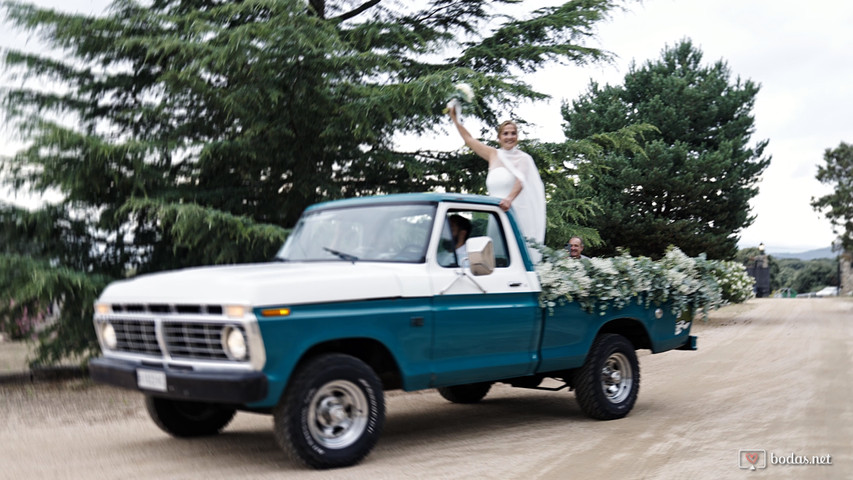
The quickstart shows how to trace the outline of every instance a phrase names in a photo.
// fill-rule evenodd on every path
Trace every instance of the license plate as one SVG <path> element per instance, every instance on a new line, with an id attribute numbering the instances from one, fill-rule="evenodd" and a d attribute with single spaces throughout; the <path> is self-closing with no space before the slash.
<path id="1" fill-rule="evenodd" d="M 141 369 L 137 369 L 137 383 L 139 388 L 164 392 L 167 391 L 167 384 L 165 372 L 153 370 Z"/>

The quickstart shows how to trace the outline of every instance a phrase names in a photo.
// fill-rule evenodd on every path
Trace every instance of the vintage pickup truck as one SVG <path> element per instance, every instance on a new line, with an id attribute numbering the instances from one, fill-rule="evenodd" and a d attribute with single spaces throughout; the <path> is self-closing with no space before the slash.
<path id="1" fill-rule="evenodd" d="M 590 314 L 573 302 L 549 310 L 539 306 L 540 285 L 529 250 L 510 211 L 503 212 L 496 197 L 433 193 L 379 196 L 328 202 L 308 207 L 275 258 L 269 263 L 197 268 L 142 276 L 109 284 L 96 303 L 94 322 L 103 355 L 89 362 L 91 375 L 96 381 L 142 391 L 150 417 L 164 432 L 180 437 L 218 434 L 239 410 L 273 414 L 275 441 L 294 458 L 316 468 L 344 467 L 361 461 L 377 443 L 385 418 L 384 390 L 436 388 L 450 402 L 469 403 L 481 401 L 496 381 L 518 387 L 554 390 L 573 388 L 582 411 L 596 419 L 617 419 L 629 414 L 637 397 L 640 375 L 636 349 L 649 349 L 653 353 L 696 349 L 689 322 L 678 321 L 664 305 L 635 305 Z M 457 258 L 449 217 L 463 216 L 471 224 L 466 260 Z M 558 379 L 562 387 L 539 387 L 544 378 Z"/>

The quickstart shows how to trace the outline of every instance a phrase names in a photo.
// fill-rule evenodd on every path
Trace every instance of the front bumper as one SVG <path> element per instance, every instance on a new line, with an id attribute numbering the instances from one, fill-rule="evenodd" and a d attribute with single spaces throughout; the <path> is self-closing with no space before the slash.
<path id="1" fill-rule="evenodd" d="M 178 370 L 144 365 L 103 357 L 90 360 L 89 366 L 90 376 L 94 381 L 143 392 L 154 396 L 185 400 L 231 404 L 245 404 L 259 401 L 265 398 L 268 390 L 267 379 L 263 372 L 251 371 L 200 371 Z M 141 369 L 163 372 L 166 378 L 166 391 L 144 389 L 140 387 L 136 372 Z"/>

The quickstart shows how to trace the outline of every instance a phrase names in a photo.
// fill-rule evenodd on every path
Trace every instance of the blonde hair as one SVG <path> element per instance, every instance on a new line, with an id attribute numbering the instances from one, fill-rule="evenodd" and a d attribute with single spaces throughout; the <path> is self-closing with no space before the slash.
<path id="1" fill-rule="evenodd" d="M 509 125 L 512 125 L 516 127 L 516 130 L 518 130 L 518 126 L 516 122 L 512 120 L 507 120 L 503 122 L 497 127 L 497 134 L 499 138 L 501 136 L 500 135 L 505 127 Z"/>

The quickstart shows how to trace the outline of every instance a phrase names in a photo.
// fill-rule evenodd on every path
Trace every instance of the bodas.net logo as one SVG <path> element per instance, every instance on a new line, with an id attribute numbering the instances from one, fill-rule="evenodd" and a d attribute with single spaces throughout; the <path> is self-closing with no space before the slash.
<path id="1" fill-rule="evenodd" d="M 757 469 L 763 469 L 767 467 L 767 455 L 766 450 L 760 449 L 756 449 L 748 450 L 743 449 L 739 450 L 738 463 L 739 468 L 755 471 Z"/>

